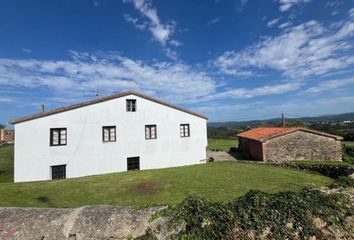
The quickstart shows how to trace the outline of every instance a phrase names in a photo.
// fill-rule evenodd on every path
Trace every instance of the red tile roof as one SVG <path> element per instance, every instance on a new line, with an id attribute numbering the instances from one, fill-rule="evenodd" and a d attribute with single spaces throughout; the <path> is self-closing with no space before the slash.
<path id="1" fill-rule="evenodd" d="M 311 133 L 328 137 L 334 138 L 337 140 L 342 140 L 342 137 L 317 131 L 310 129 L 294 127 L 289 128 L 277 127 L 261 127 L 254 129 L 238 134 L 237 136 L 254 140 L 258 141 L 263 142 L 267 140 L 293 132 L 298 131 L 303 131 Z"/>

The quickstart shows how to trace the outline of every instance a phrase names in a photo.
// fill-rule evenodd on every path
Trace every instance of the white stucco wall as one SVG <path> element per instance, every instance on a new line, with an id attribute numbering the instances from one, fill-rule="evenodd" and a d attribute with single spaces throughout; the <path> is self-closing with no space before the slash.
<path id="1" fill-rule="evenodd" d="M 127 171 L 127 157 L 140 156 L 140 169 L 154 169 L 203 163 L 206 159 L 207 132 L 205 119 L 156 103 L 134 95 L 127 96 L 76 109 L 21 123 L 15 124 L 15 172 L 14 176 L 15 182 L 46 180 L 51 179 L 51 165 L 66 165 L 66 178 L 117 172 Z M 50 128 L 67 128 L 67 146 L 50 146 Z M 102 142 L 102 126 L 116 126 L 116 132 L 117 138 L 116 142 Z M 157 124 L 157 139 L 145 140 L 145 125 Z M 126 112 L 126 99 L 137 99 L 137 112 Z M 190 137 L 180 137 L 180 126 L 183 122 L 190 124 Z"/>

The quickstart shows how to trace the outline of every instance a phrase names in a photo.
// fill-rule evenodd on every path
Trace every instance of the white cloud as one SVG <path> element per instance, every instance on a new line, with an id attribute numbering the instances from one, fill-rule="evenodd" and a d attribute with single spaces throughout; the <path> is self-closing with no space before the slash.
<path id="1" fill-rule="evenodd" d="M 257 69 L 271 69 L 279 71 L 284 75 L 293 79 L 310 77 L 344 69 L 354 64 L 353 46 L 354 26 L 354 22 L 349 20 L 331 27 L 325 27 L 315 21 L 311 21 L 292 27 L 286 29 L 278 36 L 272 37 L 268 37 L 253 45 L 239 52 L 231 51 L 226 52 L 215 60 L 214 64 L 219 68 L 222 73 L 238 76 L 245 72 L 250 75 L 254 74 Z"/>
<path id="2" fill-rule="evenodd" d="M 301 82 L 282 83 L 251 88 L 238 88 L 222 90 L 225 86 L 211 77 L 211 75 L 195 66 L 191 66 L 178 62 L 171 63 L 167 62 L 160 62 L 146 63 L 142 61 L 130 59 L 114 52 L 94 54 L 71 51 L 71 60 L 56 60 L 14 59 L 0 58 L 0 88 L 7 87 L 13 88 L 20 87 L 29 91 L 38 92 L 42 90 L 49 91 L 52 99 L 83 99 L 94 96 L 96 89 L 100 91 L 101 95 L 106 95 L 121 91 L 134 90 L 165 99 L 177 103 L 191 103 L 206 102 L 219 99 L 246 99 L 264 96 L 283 94 L 297 90 L 302 86 Z"/>
<path id="3" fill-rule="evenodd" d="M 283 12 L 287 11 L 292 7 L 296 5 L 304 4 L 309 2 L 312 0 L 275 0 L 278 1 L 280 5 L 279 8 L 280 11 Z"/>
<path id="4" fill-rule="evenodd" d="M 349 10 L 349 14 L 351 18 L 354 18 L 354 8 L 352 8 Z"/>
<path id="5" fill-rule="evenodd" d="M 170 41 L 170 44 L 176 47 L 182 46 L 183 44 L 183 43 L 177 40 L 173 39 Z"/>
<path id="6" fill-rule="evenodd" d="M 175 27 L 175 23 L 173 22 L 162 24 L 157 14 L 157 10 L 152 5 L 151 1 L 149 0 L 123 0 L 124 3 L 132 3 L 137 10 L 146 18 L 150 21 L 148 22 L 142 23 L 148 25 L 148 28 L 152 34 L 153 38 L 164 46 L 167 42 L 171 40 L 172 36 L 174 33 Z M 134 23 L 138 21 L 133 18 L 128 22 L 132 22 Z"/>
<path id="7" fill-rule="evenodd" d="M 126 21 L 133 24 L 137 29 L 141 30 L 141 31 L 146 29 L 147 28 L 147 24 L 144 22 L 140 23 L 138 18 L 135 18 L 127 14 L 125 14 L 124 17 Z"/>
<path id="8" fill-rule="evenodd" d="M 320 83 L 316 86 L 310 88 L 305 91 L 307 93 L 317 93 L 325 91 L 337 89 L 343 87 L 350 85 L 354 85 L 354 77 L 352 78 L 343 79 L 339 79 L 324 81 Z"/>
<path id="9" fill-rule="evenodd" d="M 267 22 L 267 27 L 271 28 L 272 26 L 273 28 L 273 25 L 277 24 L 281 18 L 281 17 L 277 18 L 271 20 Z"/>
<path id="10" fill-rule="evenodd" d="M 176 61 L 177 59 L 178 61 L 178 53 L 176 51 L 172 50 L 169 48 L 165 48 L 164 51 L 166 56 L 171 59 Z"/>
<path id="11" fill-rule="evenodd" d="M 237 88 L 231 89 L 208 96 L 204 97 L 203 100 L 206 101 L 218 99 L 225 99 L 229 98 L 236 99 L 246 99 L 263 96 L 272 95 L 278 95 L 298 90 L 304 84 L 300 82 L 292 82 L 290 83 L 282 83 L 274 85 L 269 85 L 253 88 Z"/>
<path id="12" fill-rule="evenodd" d="M 104 95 L 126 90 L 137 90 L 179 103 L 196 102 L 202 97 L 214 93 L 217 86 L 215 81 L 205 73 L 185 64 L 179 63 L 156 62 L 152 64 L 148 64 L 138 60 L 134 60 L 120 55 L 117 53 L 104 53 L 98 54 L 80 53 L 71 51 L 72 60 L 60 60 L 44 61 L 32 59 L 22 59 L 18 60 L 12 59 L 0 58 L 0 87 L 22 87 L 28 89 L 48 89 L 54 96 L 78 98 L 85 96 L 93 96 L 93 92 L 97 89 Z"/>
<path id="13" fill-rule="evenodd" d="M 286 22 L 285 22 L 279 25 L 278 27 L 282 29 L 286 28 L 292 25 L 292 22 L 288 21 Z"/>
<path id="14" fill-rule="evenodd" d="M 220 22 L 220 18 L 218 17 L 216 17 L 212 19 L 206 24 L 206 26 L 210 26 L 215 24 L 219 22 Z"/>

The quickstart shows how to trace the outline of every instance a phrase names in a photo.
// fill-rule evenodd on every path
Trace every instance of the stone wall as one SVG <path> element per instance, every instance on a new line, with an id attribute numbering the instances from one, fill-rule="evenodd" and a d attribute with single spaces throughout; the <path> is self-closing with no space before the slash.
<path id="1" fill-rule="evenodd" d="M 10 129 L 0 129 L 0 141 L 11 142 L 9 143 L 14 142 L 14 130 Z"/>
<path id="2" fill-rule="evenodd" d="M 132 239 L 144 235 L 149 228 L 158 239 L 166 239 L 168 232 L 166 225 L 166 219 L 160 218 L 151 221 L 151 215 L 165 207 L 157 207 L 141 209 L 137 210 L 132 208 L 124 207 L 99 205 L 97 206 L 87 206 L 74 209 L 66 208 L 13 208 L 9 207 L 0 208 L 0 240 L 50 240 L 54 239 L 69 240 L 85 240 L 90 239 L 103 240 L 126 239 Z"/>
<path id="3" fill-rule="evenodd" d="M 275 138 L 271 139 L 263 143 L 263 148 L 265 159 L 265 161 L 276 161 L 278 162 L 294 160 L 330 160 L 341 161 L 342 157 L 342 151 L 341 142 L 336 140 L 332 138 L 319 135 L 302 131 L 298 131 Z"/>

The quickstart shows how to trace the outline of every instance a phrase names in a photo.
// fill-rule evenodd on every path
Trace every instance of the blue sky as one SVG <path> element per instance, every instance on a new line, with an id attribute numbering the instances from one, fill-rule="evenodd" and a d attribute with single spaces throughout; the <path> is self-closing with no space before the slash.
<path id="1" fill-rule="evenodd" d="M 29 1 L 3 0 L 0 4 L 0 122 L 4 123 L 13 118 L 39 111 L 39 106 L 43 103 L 49 109 L 95 98 L 97 88 L 101 96 L 128 90 L 134 90 L 163 99 L 208 115 L 211 121 L 245 120 L 277 117 L 283 112 L 289 117 L 319 115 L 354 111 L 354 1 L 320 0 L 229 0 L 162 1 L 152 0 Z"/>

